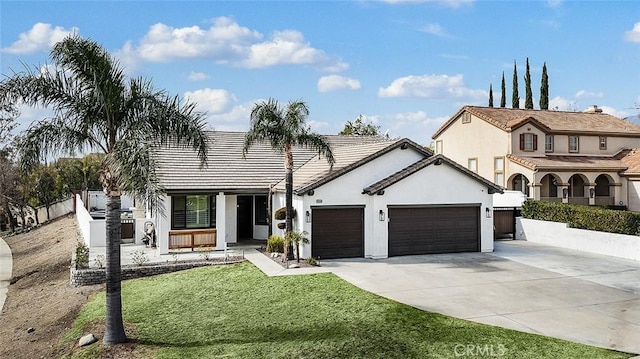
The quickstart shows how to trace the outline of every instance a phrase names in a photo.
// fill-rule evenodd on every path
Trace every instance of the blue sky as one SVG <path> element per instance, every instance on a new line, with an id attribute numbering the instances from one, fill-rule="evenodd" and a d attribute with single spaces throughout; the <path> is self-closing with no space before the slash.
<path id="1" fill-rule="evenodd" d="M 638 114 L 636 106 L 640 101 L 640 4 L 633 1 L 484 1 L 462 0 L 434 1 L 407 0 L 371 1 L 262 1 L 258 2 L 238 1 L 2 1 L 0 5 L 0 71 L 4 75 L 23 68 L 21 62 L 39 66 L 46 65 L 51 45 L 73 31 L 100 43 L 125 65 L 129 75 L 151 77 L 155 86 L 197 102 L 201 110 L 207 111 L 210 127 L 219 130 L 247 130 L 250 111 L 255 102 L 272 97 L 282 102 L 301 99 L 307 102 L 311 111 L 309 122 L 318 133 L 331 134 L 339 132 L 345 123 L 361 114 L 393 137 L 408 137 L 426 145 L 434 131 L 463 105 L 487 105 L 489 84 L 493 84 L 495 105 L 499 105 L 501 75 L 505 73 L 507 104 L 510 108 L 514 59 L 518 65 L 520 98 L 524 97 L 525 59 L 530 61 L 534 102 L 537 106 L 542 65 L 546 61 L 549 75 L 551 107 L 561 110 L 582 110 L 595 103 L 607 112 L 622 117 Z M 47 110 L 22 108 L 21 128 L 47 114 Z"/>

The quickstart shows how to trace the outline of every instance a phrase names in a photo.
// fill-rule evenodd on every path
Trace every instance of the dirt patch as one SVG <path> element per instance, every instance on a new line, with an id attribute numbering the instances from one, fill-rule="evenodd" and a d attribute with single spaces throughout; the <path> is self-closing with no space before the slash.
<path id="1" fill-rule="evenodd" d="M 70 286 L 69 271 L 71 255 L 80 237 L 75 218 L 71 216 L 66 216 L 23 234 L 3 238 L 11 248 L 13 257 L 13 271 L 6 302 L 0 316 L 0 358 L 49 358 L 63 355 L 64 348 L 59 347 L 59 343 L 64 334 L 69 330 L 80 309 L 93 294 L 103 289 L 103 285 L 99 285 L 76 288 Z"/>

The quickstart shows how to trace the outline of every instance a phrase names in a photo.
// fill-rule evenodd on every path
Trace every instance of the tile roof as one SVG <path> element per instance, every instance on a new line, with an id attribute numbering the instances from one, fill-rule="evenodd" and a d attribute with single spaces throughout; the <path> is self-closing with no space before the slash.
<path id="1" fill-rule="evenodd" d="M 573 156 L 549 155 L 542 157 L 531 157 L 508 154 L 507 157 L 510 161 L 521 165 L 532 170 L 570 170 L 593 171 L 619 171 L 627 169 L 627 165 L 614 156 L 609 157 L 589 156 Z"/>
<path id="2" fill-rule="evenodd" d="M 376 194 L 390 186 L 432 164 L 437 165 L 446 164 L 479 182 L 486 185 L 489 189 L 489 193 L 502 193 L 503 191 L 501 187 L 491 182 L 444 156 L 440 154 L 423 159 L 377 182 L 363 189 L 363 193 L 371 195 Z"/>
<path id="3" fill-rule="evenodd" d="M 457 119 L 459 115 L 466 111 L 483 120 L 507 132 L 511 131 L 528 123 L 533 123 L 545 131 L 553 133 L 594 134 L 602 134 L 624 136 L 640 137 L 640 126 L 608 114 L 600 113 L 571 112 L 561 111 L 533 110 L 471 106 L 465 106 L 456 113 L 433 134 L 432 138 L 436 138 L 443 132 Z"/>
<path id="4" fill-rule="evenodd" d="M 281 153 L 274 152 L 268 144 L 256 144 L 251 147 L 245 159 L 242 156 L 245 132 L 235 132 L 209 131 L 207 134 L 210 146 L 208 162 L 206 167 L 200 169 L 200 163 L 195 153 L 191 149 L 169 146 L 154 149 L 154 157 L 158 164 L 157 173 L 161 185 L 165 190 L 170 192 L 189 191 L 266 192 L 269 186 L 283 179 L 284 175 L 284 159 Z M 327 135 L 326 137 L 335 151 L 345 146 L 352 146 L 365 143 L 390 142 L 382 137 L 362 136 L 347 136 Z M 317 155 L 317 151 L 305 148 L 295 147 L 294 152 L 294 164 L 297 168 Z"/>
<path id="5" fill-rule="evenodd" d="M 620 174 L 625 175 L 640 175 L 640 148 L 636 148 L 634 149 L 626 149 L 619 152 L 615 157 L 619 159 L 627 168 L 627 169 Z"/>
<path id="6" fill-rule="evenodd" d="M 390 141 L 364 144 L 338 148 L 334 152 L 335 162 L 332 169 L 325 159 L 318 156 L 317 155 L 299 168 L 294 173 L 294 180 L 293 187 L 295 193 L 301 194 L 318 187 L 380 156 L 404 145 L 411 147 L 425 156 L 430 156 L 434 153 L 424 147 L 408 139 L 404 138 Z M 284 189 L 284 181 L 275 186 L 279 189 Z"/>

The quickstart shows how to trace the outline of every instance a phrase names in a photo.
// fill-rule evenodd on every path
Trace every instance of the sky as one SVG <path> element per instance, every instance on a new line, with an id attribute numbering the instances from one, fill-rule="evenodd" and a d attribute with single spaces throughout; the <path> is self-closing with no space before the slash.
<path id="1" fill-rule="evenodd" d="M 48 55 L 53 44 L 71 33 L 96 40 L 123 65 L 128 76 L 150 78 L 155 87 L 197 103 L 198 109 L 205 112 L 210 130 L 247 131 L 250 111 L 255 104 L 273 97 L 282 104 L 301 99 L 311 108 L 308 123 L 319 134 L 335 134 L 360 115 L 392 137 L 406 137 L 428 145 L 434 132 L 464 105 L 488 105 L 489 85 L 493 86 L 494 105 L 499 106 L 501 76 L 505 75 L 507 107 L 511 105 L 513 67 L 516 62 L 521 103 L 525 93 L 525 61 L 529 58 L 534 104 L 537 109 L 543 63 L 548 67 L 550 110 L 579 111 L 596 104 L 606 112 L 622 118 L 638 115 L 640 102 L 640 3 L 633 1 L 483 1 L 479 0 L 281 1 L 21 1 L 1 0 L 0 5 L 0 72 L 4 77 L 27 66 L 42 67 L 50 63 Z M 31 122 L 50 116 L 50 110 L 22 107 L 18 130 L 25 129 Z"/>

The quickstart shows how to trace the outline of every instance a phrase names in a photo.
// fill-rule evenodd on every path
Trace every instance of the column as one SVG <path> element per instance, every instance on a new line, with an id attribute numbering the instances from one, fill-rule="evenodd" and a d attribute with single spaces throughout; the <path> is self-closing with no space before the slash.
<path id="1" fill-rule="evenodd" d="M 226 247 L 226 197 L 224 192 L 219 192 L 216 197 L 216 250 L 224 250 Z"/>
<path id="2" fill-rule="evenodd" d="M 586 194 L 588 196 L 589 200 L 589 205 L 591 206 L 596 205 L 596 201 L 595 188 L 596 184 L 594 183 L 590 183 L 585 185 L 586 191 L 587 191 Z"/>

